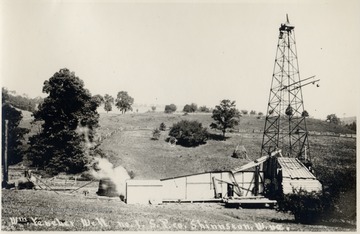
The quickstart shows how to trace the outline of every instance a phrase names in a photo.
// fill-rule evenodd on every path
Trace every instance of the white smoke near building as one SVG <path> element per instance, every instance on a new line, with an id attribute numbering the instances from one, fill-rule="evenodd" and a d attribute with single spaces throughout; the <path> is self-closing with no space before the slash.
<path id="1" fill-rule="evenodd" d="M 126 180 L 131 179 L 126 169 L 121 166 L 114 167 L 114 166 L 108 159 L 98 156 L 91 157 L 90 154 L 90 148 L 95 145 L 89 139 L 89 127 L 78 127 L 78 133 L 84 135 L 85 145 L 85 150 L 86 156 L 91 158 L 89 165 L 88 164 L 89 171 L 94 178 L 100 180 L 99 189 L 98 194 L 108 196 L 106 195 L 117 196 L 125 196 L 126 186 Z"/>
<path id="2" fill-rule="evenodd" d="M 116 195 L 121 196 L 121 195 L 125 196 L 126 186 L 126 180 L 130 179 L 130 177 L 127 172 L 126 169 L 121 166 L 115 167 L 114 167 L 112 163 L 107 160 L 106 158 L 102 158 L 96 157 L 94 160 L 93 166 L 90 172 L 96 179 L 103 180 L 110 180 L 115 186 Z M 109 182 L 106 188 L 100 188 L 105 190 L 107 189 L 112 190 L 111 185 Z M 105 194 L 103 195 L 106 195 L 106 191 Z"/>

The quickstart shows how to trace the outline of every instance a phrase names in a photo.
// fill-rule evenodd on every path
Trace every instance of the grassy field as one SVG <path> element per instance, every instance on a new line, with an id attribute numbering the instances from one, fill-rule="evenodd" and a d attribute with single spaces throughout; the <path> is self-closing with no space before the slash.
<path id="1" fill-rule="evenodd" d="M 89 196 L 84 196 L 82 189 L 71 195 L 67 193 L 59 192 L 23 190 L 19 191 L 9 190 L 2 190 L 2 230 L 9 230 L 191 230 L 210 231 L 217 225 L 222 228 L 221 224 L 229 224 L 230 230 L 257 231 L 263 227 L 267 230 L 274 228 L 296 231 L 356 231 L 356 184 L 350 184 L 350 188 L 341 195 L 336 219 L 329 223 L 324 223 L 317 225 L 302 225 L 294 223 L 293 216 L 268 209 L 226 209 L 220 204 L 174 204 L 152 205 L 127 205 L 116 199 L 103 199 L 96 196 L 97 182 L 85 187 L 90 192 Z M 167 114 L 155 112 L 155 113 L 124 114 L 111 114 L 101 113 L 99 133 L 102 140 L 101 148 L 109 159 L 114 165 L 121 165 L 134 174 L 136 179 L 157 179 L 215 170 L 222 170 L 235 168 L 259 157 L 264 124 L 264 120 L 251 116 L 242 117 L 238 128 L 226 134 L 228 140 L 209 139 L 207 143 L 198 147 L 184 147 L 176 145 L 171 145 L 165 141 L 168 136 L 169 127 L 181 120 L 196 120 L 202 123 L 204 127 L 208 127 L 212 121 L 211 114 Z M 349 174 L 340 174 L 340 176 L 349 176 L 356 181 L 356 139 L 331 136 L 311 135 L 309 138 L 311 150 L 311 154 L 318 178 L 326 181 L 338 172 L 345 171 Z M 309 131 L 353 134 L 353 132 L 341 126 L 335 126 L 320 120 L 308 119 L 307 123 Z M 248 159 L 236 159 L 231 157 L 233 151 L 237 145 L 242 145 L 247 149 Z M 161 132 L 160 140 L 152 140 L 152 130 L 159 127 L 162 122 L 166 124 L 168 130 Z M 30 126 L 31 116 L 27 115 L 22 124 L 23 127 L 32 128 L 32 134 L 37 130 L 37 126 Z M 23 222 L 15 224 L 10 223 L 13 217 L 21 217 Z M 93 221 L 93 225 L 87 226 L 88 220 Z M 220 134 L 220 132 L 209 131 L 214 134 Z M 348 179 L 333 177 L 341 180 Z"/>
<path id="2" fill-rule="evenodd" d="M 63 193 L 58 195 L 51 191 L 15 190 L 2 190 L 2 231 L 8 231 L 12 230 L 43 231 L 107 231 L 111 230 L 136 231 L 225 231 L 329 231 L 355 231 L 355 226 L 350 224 L 334 225 L 330 226 L 326 223 L 315 225 L 304 225 L 294 223 L 292 215 L 278 213 L 274 210 L 268 209 L 229 209 L 218 203 L 170 203 L 158 205 L 128 205 L 123 203 L 118 199 L 102 199 L 92 196 L 70 195 Z"/>

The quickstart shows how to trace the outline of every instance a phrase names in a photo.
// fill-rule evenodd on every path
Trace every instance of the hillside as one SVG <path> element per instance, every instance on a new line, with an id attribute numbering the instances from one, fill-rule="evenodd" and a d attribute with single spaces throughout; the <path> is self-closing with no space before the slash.
<path id="1" fill-rule="evenodd" d="M 159 127 L 160 123 L 164 122 L 168 128 L 174 123 L 184 119 L 189 120 L 196 120 L 202 123 L 204 127 L 208 127 L 212 121 L 211 114 L 190 114 L 185 116 L 181 114 L 147 113 L 139 114 L 127 114 L 123 115 L 101 113 L 99 134 L 104 138 L 101 147 L 110 160 L 115 165 L 122 165 L 129 171 L 133 171 L 137 179 L 157 179 L 207 171 L 232 169 L 241 165 L 260 156 L 260 152 L 264 119 L 258 119 L 252 116 L 245 116 L 241 118 L 240 125 L 233 133 L 227 133 L 228 138 L 225 142 L 212 139 L 208 140 L 207 144 L 192 148 L 188 148 L 180 146 L 171 146 L 165 140 L 168 136 L 168 131 L 162 132 L 159 141 L 151 140 L 152 134 L 152 130 Z M 333 151 L 332 147 L 327 147 L 322 153 L 323 155 L 319 156 L 317 151 L 324 148 L 327 143 L 335 140 L 333 147 L 336 148 L 336 141 L 355 142 L 354 139 L 343 138 L 335 138 L 328 136 L 310 136 L 310 144 L 315 150 L 311 152 L 314 157 L 322 158 L 329 152 Z M 309 131 L 321 133 L 332 133 L 352 134 L 352 131 L 341 126 L 335 126 L 324 121 L 313 119 L 309 119 L 307 123 Z M 245 146 L 249 159 L 237 159 L 230 157 L 238 144 Z M 338 155 L 332 155 L 334 158 Z"/>
<path id="2" fill-rule="evenodd" d="M 187 174 L 209 171 L 220 170 L 230 170 L 246 163 L 259 157 L 262 139 L 262 133 L 264 125 L 264 116 L 260 119 L 254 116 L 245 116 L 241 117 L 240 124 L 232 133 L 228 132 L 226 141 L 219 141 L 215 139 L 208 140 L 207 144 L 192 148 L 171 145 L 165 141 L 168 136 L 169 128 L 175 123 L 181 120 L 196 120 L 202 123 L 204 127 L 208 127 L 212 121 L 211 114 L 207 113 L 199 113 L 184 115 L 182 113 L 168 114 L 157 112 L 147 112 L 149 113 L 125 114 L 101 113 L 98 132 L 102 139 L 101 148 L 109 159 L 115 166 L 121 165 L 129 171 L 132 171 L 137 179 L 157 179 L 177 176 Z M 311 153 L 314 158 L 322 158 L 330 152 L 337 150 L 336 143 L 348 142 L 355 147 L 354 139 L 342 138 L 336 138 L 329 136 L 310 136 Z M 335 125 L 316 119 L 307 119 L 308 131 L 320 133 L 353 134 L 354 132 L 340 125 Z M 34 134 L 38 130 L 39 126 L 29 124 L 32 119 L 30 112 L 23 111 L 23 120 L 21 124 L 22 127 L 31 128 L 31 132 L 28 135 Z M 248 159 L 237 159 L 230 157 L 238 144 L 246 147 Z M 167 131 L 161 132 L 161 137 L 158 141 L 151 140 L 153 129 L 158 128 L 161 122 L 166 123 Z M 208 129 L 212 134 L 220 134 L 221 133 Z M 335 145 L 327 146 L 327 142 L 333 142 Z M 331 157 L 338 157 L 332 153 Z M 350 154 L 355 154 L 355 150 Z M 322 152 L 320 157 L 318 152 Z"/>

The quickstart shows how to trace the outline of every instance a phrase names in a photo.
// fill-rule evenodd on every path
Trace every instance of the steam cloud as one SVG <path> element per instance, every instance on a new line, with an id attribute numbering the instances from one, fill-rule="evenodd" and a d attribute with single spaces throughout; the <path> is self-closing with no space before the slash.
<path id="1" fill-rule="evenodd" d="M 109 179 L 115 184 L 116 188 L 116 192 L 120 195 L 125 195 L 126 187 L 126 180 L 131 178 L 127 172 L 126 169 L 121 166 L 116 167 L 110 162 L 106 158 L 102 158 L 98 156 L 94 156 L 91 160 L 89 167 L 90 172 L 93 177 L 97 179 Z M 89 141 L 89 127 L 79 127 L 78 130 L 79 134 L 83 134 L 85 141 L 85 146 L 86 155 L 90 158 L 89 149 L 95 144 Z"/>
<path id="2" fill-rule="evenodd" d="M 99 179 L 109 179 L 115 184 L 117 193 L 120 195 L 125 195 L 126 187 L 126 183 L 125 181 L 130 178 L 125 168 L 124 168 L 120 166 L 114 168 L 113 164 L 106 159 L 107 158 L 101 158 L 98 157 L 94 158 L 94 165 L 91 171 L 92 175 L 96 178 Z"/>

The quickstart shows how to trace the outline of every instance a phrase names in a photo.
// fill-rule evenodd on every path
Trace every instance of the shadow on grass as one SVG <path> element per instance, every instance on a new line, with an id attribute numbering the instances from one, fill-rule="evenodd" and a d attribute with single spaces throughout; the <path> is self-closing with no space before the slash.
<path id="1" fill-rule="evenodd" d="M 269 220 L 272 222 L 277 223 L 298 223 L 294 221 L 296 220 L 291 219 L 273 219 L 275 218 Z"/>
<path id="2" fill-rule="evenodd" d="M 338 227 L 350 229 L 356 229 L 356 225 L 354 224 L 343 222 L 339 222 L 333 221 L 335 222 L 325 221 L 318 221 L 320 222 L 315 222 L 311 224 L 305 224 L 308 225 L 321 225 L 331 227 Z M 290 223 L 294 224 L 301 223 L 294 221 L 296 220 L 290 219 L 272 219 L 269 221 L 276 223 Z"/>
<path id="3" fill-rule="evenodd" d="M 230 138 L 225 136 L 225 138 L 220 134 L 209 133 L 208 135 L 208 139 L 210 140 L 219 141 L 226 141 L 224 140 L 228 139 Z"/>
<path id="4" fill-rule="evenodd" d="M 208 142 L 205 141 L 196 143 L 191 143 L 183 142 L 179 140 L 177 140 L 173 137 L 168 137 L 165 139 L 165 143 L 166 142 L 173 146 L 177 145 L 187 148 L 194 148 L 199 146 L 204 145 Z"/>

